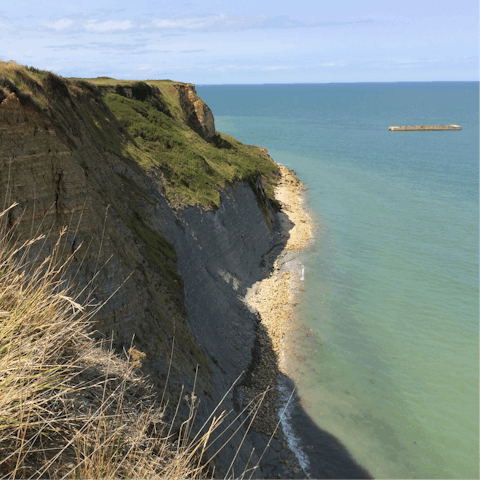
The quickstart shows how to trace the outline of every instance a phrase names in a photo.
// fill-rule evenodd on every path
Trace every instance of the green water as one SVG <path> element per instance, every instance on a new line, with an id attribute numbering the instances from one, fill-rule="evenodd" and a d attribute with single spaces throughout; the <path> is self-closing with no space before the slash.
<path id="1" fill-rule="evenodd" d="M 200 86 L 196 89 L 213 111 L 217 129 L 248 143 L 264 146 L 275 160 L 293 168 L 308 188 L 309 205 L 318 224 L 315 248 L 301 257 L 306 270 L 305 291 L 300 308 L 301 331 L 310 331 L 310 336 L 299 334 L 294 343 L 298 356 L 292 359 L 292 375 L 306 408 L 319 427 L 336 436 L 346 446 L 354 458 L 377 478 L 479 478 L 479 433 L 478 240 L 478 83 L 466 82 L 441 83 L 284 85 L 266 86 Z M 388 125 L 461 124 L 461 132 L 388 132 Z"/>

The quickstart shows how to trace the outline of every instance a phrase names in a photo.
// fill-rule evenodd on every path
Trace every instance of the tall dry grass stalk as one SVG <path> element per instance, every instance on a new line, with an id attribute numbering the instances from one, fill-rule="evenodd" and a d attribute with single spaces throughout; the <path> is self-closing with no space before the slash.
<path id="1" fill-rule="evenodd" d="M 5 478 L 203 478 L 215 474 L 209 467 L 219 450 L 205 458 L 206 451 L 220 436 L 217 431 L 226 417 L 219 404 L 196 435 L 192 433 L 196 410 L 196 397 L 192 393 L 187 399 L 190 405 L 190 414 L 177 432 L 173 432 L 173 422 L 165 424 L 163 404 L 157 404 L 154 391 L 130 359 L 130 354 L 139 355 L 133 348 L 124 360 L 100 343 L 94 342 L 89 334 L 92 318 L 102 305 L 82 305 L 65 284 L 63 276 L 73 256 L 64 260 L 60 259 L 62 231 L 51 254 L 44 258 L 31 258 L 31 246 L 46 239 L 41 235 L 16 248 L 10 242 L 5 220 L 8 209 L 0 214 L 0 477 Z M 243 415 L 247 407 L 232 423 L 238 421 L 237 431 L 247 421 L 253 422 L 253 416 Z M 257 465 L 243 471 L 242 476 L 252 476 Z"/>

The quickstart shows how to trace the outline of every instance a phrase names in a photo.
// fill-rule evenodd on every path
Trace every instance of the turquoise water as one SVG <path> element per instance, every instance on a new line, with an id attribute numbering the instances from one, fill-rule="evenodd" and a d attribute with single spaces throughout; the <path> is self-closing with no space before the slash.
<path id="1" fill-rule="evenodd" d="M 479 224 L 478 195 L 479 127 L 478 123 L 479 85 L 474 82 L 397 83 L 228 86 L 196 86 L 200 96 L 213 110 L 217 130 L 228 133 L 245 143 L 265 146 L 275 160 L 294 169 L 307 188 L 308 200 L 318 224 L 315 248 L 301 257 L 307 274 L 300 310 L 300 325 L 312 334 L 308 337 L 299 335 L 294 344 L 302 354 L 293 359 L 292 375 L 306 408 L 318 426 L 336 436 L 348 449 L 354 458 L 377 478 L 479 478 L 479 299 Z M 463 131 L 427 132 L 388 132 L 388 125 L 460 124 Z"/>

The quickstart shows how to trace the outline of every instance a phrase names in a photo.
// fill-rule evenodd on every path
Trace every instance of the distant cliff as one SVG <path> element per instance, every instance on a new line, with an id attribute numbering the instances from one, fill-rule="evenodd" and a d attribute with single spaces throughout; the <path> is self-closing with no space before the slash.
<path id="1" fill-rule="evenodd" d="M 8 224 L 18 243 L 37 233 L 51 234 L 44 248 L 52 251 L 55 234 L 67 225 L 63 255 L 76 254 L 68 275 L 77 287 L 100 302 L 108 301 L 95 319 L 94 329 L 109 338 L 118 351 L 130 348 L 133 337 L 135 348 L 146 354 L 141 367 L 160 392 L 166 383 L 173 336 L 175 345 L 167 395 L 174 406 L 183 385 L 191 393 L 198 365 L 195 392 L 201 401 L 197 420 L 201 425 L 242 371 L 249 371 L 255 359 L 257 316 L 241 301 L 246 289 L 259 279 L 261 258 L 279 241 L 274 230 L 278 205 L 272 193 L 280 173 L 264 149 L 248 146 L 215 131 L 214 118 L 209 108 L 198 96 L 193 85 L 167 81 L 131 82 L 102 78 L 89 80 L 67 79 L 36 69 L 16 66 L 0 69 L 0 193 L 4 204 L 19 203 L 9 213 Z M 217 472 L 227 469 L 246 430 L 242 426 L 217 461 Z M 246 466 L 255 438 L 248 434 L 235 463 L 237 471 Z M 238 411 L 242 406 L 235 389 L 225 398 L 224 409 Z M 275 456 L 264 459 L 259 475 L 268 476 L 277 468 Z M 249 465 L 259 458 L 255 451 Z M 239 383 L 249 381 L 244 374 Z"/>

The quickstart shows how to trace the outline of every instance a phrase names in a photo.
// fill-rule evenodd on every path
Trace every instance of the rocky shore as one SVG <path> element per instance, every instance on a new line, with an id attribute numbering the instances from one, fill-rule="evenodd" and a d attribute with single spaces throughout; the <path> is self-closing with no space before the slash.
<path id="1" fill-rule="evenodd" d="M 282 242 L 264 257 L 264 279 L 254 284 L 248 291 L 244 300 L 249 306 L 260 314 L 261 319 L 258 331 L 258 346 L 259 354 L 253 370 L 250 374 L 250 382 L 241 387 L 245 405 L 255 398 L 267 392 L 253 422 L 252 427 L 263 441 L 269 437 L 272 459 L 274 464 L 274 451 L 280 458 L 280 464 L 287 468 L 282 472 L 277 472 L 273 478 L 283 478 L 286 473 L 292 478 L 305 478 L 306 474 L 291 449 L 286 435 L 279 420 L 279 411 L 282 407 L 278 386 L 279 376 L 286 371 L 283 356 L 282 339 L 294 323 L 294 308 L 297 304 L 296 297 L 301 288 L 303 277 L 303 267 L 296 258 L 298 253 L 312 241 L 313 233 L 313 223 L 303 207 L 303 186 L 291 170 L 279 164 L 281 178 L 275 191 L 275 196 L 282 206 L 278 227 Z"/>

